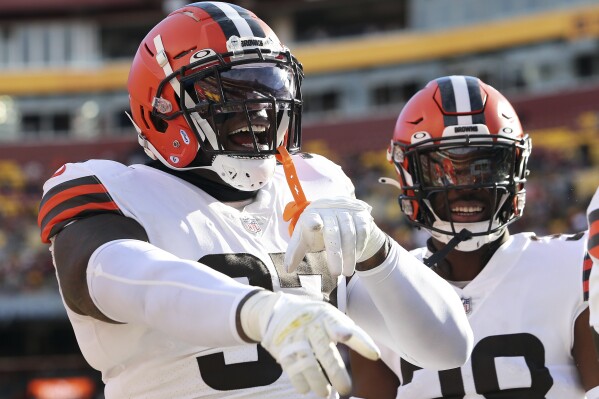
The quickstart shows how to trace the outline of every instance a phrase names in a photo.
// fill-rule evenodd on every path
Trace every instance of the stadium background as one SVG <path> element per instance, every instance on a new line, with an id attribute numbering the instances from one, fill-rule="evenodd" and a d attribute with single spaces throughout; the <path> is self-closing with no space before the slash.
<path id="1" fill-rule="evenodd" d="M 503 92 L 512 102 L 534 142 L 525 216 L 513 226 L 513 231 L 534 231 L 540 234 L 581 231 L 586 228 L 584 210 L 599 180 L 599 1 L 574 0 L 232 0 L 262 16 L 303 63 L 307 74 L 304 87 L 304 150 L 324 154 L 342 165 L 355 182 L 358 197 L 373 204 L 376 221 L 409 249 L 422 244 L 425 235 L 408 227 L 398 208 L 394 188 L 376 183 L 379 176 L 394 176 L 385 159 L 385 149 L 391 137 L 395 119 L 405 101 L 429 80 L 447 74 L 477 75 Z M 42 183 L 63 163 L 95 158 L 109 158 L 128 163 L 144 160 L 124 111 L 129 108 L 125 86 L 130 60 L 145 33 L 170 10 L 186 3 L 178 0 L 0 0 L 0 399 L 102 399 L 100 376 L 88 367 L 80 355 L 59 298 L 49 252 L 39 239 L 36 218 Z"/>

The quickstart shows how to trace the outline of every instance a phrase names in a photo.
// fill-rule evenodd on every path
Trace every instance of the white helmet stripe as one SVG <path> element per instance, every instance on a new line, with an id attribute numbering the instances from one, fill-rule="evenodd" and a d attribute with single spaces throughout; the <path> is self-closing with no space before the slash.
<path id="1" fill-rule="evenodd" d="M 209 142 L 214 149 L 218 149 L 216 137 L 214 132 L 207 121 L 194 112 L 191 115 L 192 121 L 200 135 L 202 140 L 208 139 Z M 165 77 L 174 72 L 168 60 L 160 35 L 157 35 L 153 41 L 157 52 L 156 59 L 158 64 L 163 70 L 165 74 Z M 179 95 L 181 87 L 179 82 L 176 78 L 172 78 L 169 82 L 176 95 Z M 187 108 L 193 108 L 195 105 L 193 99 L 184 92 L 184 103 Z"/>
<path id="2" fill-rule="evenodd" d="M 207 138 L 209 142 L 213 149 L 219 149 L 217 140 L 216 135 L 209 123 L 205 119 L 201 118 L 197 112 L 193 112 L 191 115 L 192 120 L 196 128 L 200 135 L 203 140 Z"/>
<path id="3" fill-rule="evenodd" d="M 244 18 L 230 5 L 226 3 L 218 2 L 212 2 L 211 4 L 217 7 L 233 22 L 239 33 L 241 37 L 253 37 L 254 35 L 250 26 Z"/>
<path id="4" fill-rule="evenodd" d="M 470 96 L 469 94 L 466 80 L 464 76 L 452 76 L 450 77 L 453 88 L 453 92 L 455 97 L 456 108 L 456 112 L 461 113 L 467 113 L 472 111 L 471 108 Z M 472 115 L 458 115 L 458 125 L 469 125 L 473 124 Z"/>
<path id="5" fill-rule="evenodd" d="M 276 142 L 277 147 L 283 144 L 284 139 L 285 135 L 286 132 L 289 127 L 289 120 L 290 118 L 288 112 L 291 112 L 289 111 L 283 111 L 283 115 L 279 124 L 277 131 L 277 140 L 276 138 L 277 144 Z M 292 133 L 288 132 L 290 137 Z"/>
<path id="6" fill-rule="evenodd" d="M 173 73 L 173 70 L 169 62 L 161 39 L 161 35 L 157 35 L 153 40 L 156 50 L 156 56 L 155 58 L 160 67 L 164 70 L 165 77 Z M 176 78 L 172 78 L 169 82 L 176 94 L 180 93 L 180 87 L 179 82 Z"/>

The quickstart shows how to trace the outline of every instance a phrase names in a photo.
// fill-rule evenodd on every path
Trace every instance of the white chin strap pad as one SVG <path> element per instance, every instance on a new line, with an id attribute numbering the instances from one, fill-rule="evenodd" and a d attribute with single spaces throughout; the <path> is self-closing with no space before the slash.
<path id="1" fill-rule="evenodd" d="M 456 250 L 464 252 L 470 252 L 476 250 L 482 246 L 496 240 L 503 235 L 505 228 L 502 228 L 494 233 L 485 235 L 471 237 L 470 239 L 460 242 L 455 248 Z M 468 223 L 453 223 L 453 227 L 458 234 L 463 228 L 475 234 L 484 232 L 489 230 L 489 221 L 482 221 L 484 222 Z M 445 234 L 437 232 L 438 231 L 428 230 L 434 238 L 446 244 L 453 238 L 453 235 Z M 446 231 L 452 231 L 451 223 L 444 221 L 438 220 L 433 223 L 434 228 Z M 497 220 L 491 224 L 492 229 L 495 229 L 498 225 Z"/>
<path id="2" fill-rule="evenodd" d="M 216 172 L 223 181 L 235 188 L 244 191 L 254 191 L 260 189 L 270 181 L 274 174 L 276 163 L 274 155 L 269 156 L 266 158 L 241 158 L 225 155 L 217 155 L 211 165 L 211 169 Z"/>

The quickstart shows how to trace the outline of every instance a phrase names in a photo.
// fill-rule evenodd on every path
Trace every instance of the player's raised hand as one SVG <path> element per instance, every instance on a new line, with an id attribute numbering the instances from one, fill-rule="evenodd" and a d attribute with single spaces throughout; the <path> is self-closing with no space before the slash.
<path id="1" fill-rule="evenodd" d="M 324 199 L 319 199 L 311 202 L 302 213 L 297 222 L 287 249 L 284 262 L 288 272 L 294 271 L 307 253 L 325 251 L 330 272 L 335 277 L 341 275 L 350 276 L 354 273 L 356 263 L 368 259 L 376 253 L 384 243 L 386 236 L 375 224 L 370 213 L 371 207 L 361 200 L 345 197 L 335 197 Z"/>
<path id="2" fill-rule="evenodd" d="M 368 335 L 344 314 L 330 304 L 320 301 L 315 301 L 289 294 L 261 291 L 251 296 L 243 305 L 240 314 L 241 327 L 248 337 L 260 343 L 277 361 L 288 375 L 296 390 L 301 393 L 312 391 L 324 398 L 331 394 L 331 384 L 341 395 L 348 395 L 351 391 L 351 380 L 335 344 L 341 342 L 368 359 L 375 360 L 381 356 L 376 345 Z"/>

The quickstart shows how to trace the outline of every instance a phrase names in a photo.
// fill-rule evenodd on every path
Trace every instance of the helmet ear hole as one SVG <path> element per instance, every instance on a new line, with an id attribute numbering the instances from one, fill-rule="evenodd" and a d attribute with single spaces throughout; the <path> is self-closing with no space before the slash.
<path id="1" fill-rule="evenodd" d="M 158 132 L 162 133 L 166 132 L 166 131 L 168 127 L 168 123 L 163 119 L 157 116 L 150 113 L 150 119 L 155 128 Z"/>
<path id="2" fill-rule="evenodd" d="M 145 110 L 143 106 L 140 106 L 140 113 L 141 119 L 145 128 L 148 130 L 150 129 L 150 127 L 146 119 L 145 114 Z"/>

